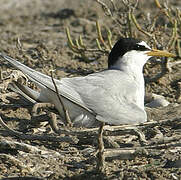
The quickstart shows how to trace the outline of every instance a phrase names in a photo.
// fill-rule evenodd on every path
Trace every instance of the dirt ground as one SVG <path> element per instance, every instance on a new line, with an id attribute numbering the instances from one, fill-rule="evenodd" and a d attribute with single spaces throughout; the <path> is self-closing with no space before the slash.
<path id="1" fill-rule="evenodd" d="M 59 124 L 63 132 L 59 135 L 54 133 L 48 124 L 49 116 L 45 113 L 50 110 L 41 111 L 39 116 L 32 117 L 31 112 L 33 105 L 22 97 L 17 95 L 10 96 L 5 99 L 0 101 L 0 114 L 5 123 L 11 128 L 21 133 L 19 137 L 11 134 L 0 125 L 0 179 L 99 179 L 172 179 L 177 180 L 181 179 L 181 163 L 179 160 L 181 156 L 181 125 L 180 118 L 181 112 L 179 83 L 181 80 L 181 65 L 177 65 L 158 82 L 147 85 L 146 89 L 148 93 L 155 93 L 164 96 L 171 104 L 166 107 L 147 109 L 150 122 L 156 122 L 138 126 L 145 136 L 146 141 L 140 140 L 135 132 L 125 126 L 114 131 L 108 130 L 104 133 L 105 148 L 111 152 L 118 150 L 116 157 L 107 157 L 105 174 L 100 174 L 96 170 L 97 129 L 92 130 L 63 127 Z M 0 52 L 5 52 L 9 55 L 17 59 L 30 67 L 46 74 L 50 75 L 50 69 L 57 69 L 54 76 L 58 78 L 84 75 L 107 68 L 107 58 L 103 56 L 90 63 L 85 62 L 68 48 L 65 27 L 69 26 L 72 37 L 77 37 L 81 34 L 86 43 L 92 47 L 95 43 L 96 31 L 95 26 L 95 22 L 98 18 L 100 23 L 113 29 L 114 27 L 112 20 L 106 17 L 100 6 L 95 1 L 87 0 L 46 0 L 0 0 Z M 153 1 L 139 1 L 140 12 L 155 12 Z M 10 70 L 12 67 L 0 60 L 0 68 L 1 72 Z M 150 76 L 154 75 L 160 70 L 153 66 L 149 71 Z M 175 7 L 180 7 L 181 3 L 177 0 L 170 3 Z M 18 48 L 17 41 L 18 37 L 23 48 Z M 4 92 L 1 87 L 1 94 L 11 92 L 9 89 Z"/>

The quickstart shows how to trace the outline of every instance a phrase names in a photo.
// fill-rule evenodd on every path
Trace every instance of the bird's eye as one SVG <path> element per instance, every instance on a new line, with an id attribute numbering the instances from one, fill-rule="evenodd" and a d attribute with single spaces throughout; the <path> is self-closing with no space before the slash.
<path id="1" fill-rule="evenodd" d="M 146 46 L 136 44 L 134 47 L 134 50 L 143 51 L 145 51 L 149 49 L 145 47 Z"/>
<path id="2" fill-rule="evenodd" d="M 142 46 L 138 45 L 137 44 L 137 48 L 140 48 Z"/>

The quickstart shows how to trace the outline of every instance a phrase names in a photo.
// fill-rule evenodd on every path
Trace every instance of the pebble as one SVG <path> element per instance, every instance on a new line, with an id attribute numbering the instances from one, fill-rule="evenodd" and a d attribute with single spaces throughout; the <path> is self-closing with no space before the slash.
<path id="1" fill-rule="evenodd" d="M 169 105 L 170 104 L 169 101 L 166 100 L 164 96 L 159 95 L 152 93 L 152 98 L 151 102 L 148 103 L 144 106 L 152 108 L 165 107 Z"/>

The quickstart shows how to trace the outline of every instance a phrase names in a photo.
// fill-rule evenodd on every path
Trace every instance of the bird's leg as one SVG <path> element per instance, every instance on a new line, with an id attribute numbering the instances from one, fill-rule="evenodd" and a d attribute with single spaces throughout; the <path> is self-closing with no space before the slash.
<path id="1" fill-rule="evenodd" d="M 97 170 L 102 173 L 103 173 L 104 169 L 105 160 L 104 153 L 104 149 L 103 134 L 103 128 L 105 124 L 106 123 L 101 122 L 98 133 L 98 146 L 97 161 Z"/>

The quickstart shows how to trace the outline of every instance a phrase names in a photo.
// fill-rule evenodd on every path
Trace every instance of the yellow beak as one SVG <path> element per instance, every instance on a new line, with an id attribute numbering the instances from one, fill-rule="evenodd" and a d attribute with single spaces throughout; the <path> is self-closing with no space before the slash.
<path id="1" fill-rule="evenodd" d="M 152 56 L 165 57 L 175 57 L 177 56 L 173 54 L 166 51 L 159 50 L 155 49 L 153 49 L 145 54 L 149 55 L 147 56 Z"/>

